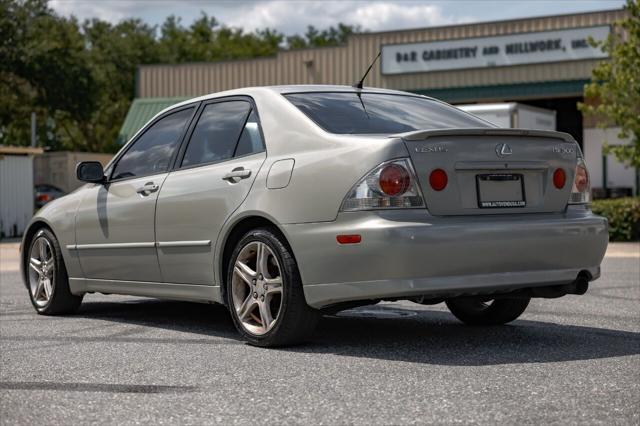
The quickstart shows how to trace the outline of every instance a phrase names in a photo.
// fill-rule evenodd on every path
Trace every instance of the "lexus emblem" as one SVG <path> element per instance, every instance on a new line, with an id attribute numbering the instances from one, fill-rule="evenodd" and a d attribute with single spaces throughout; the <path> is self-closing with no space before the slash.
<path id="1" fill-rule="evenodd" d="M 495 151 L 498 157 L 506 157 L 511 155 L 512 154 L 512 150 L 510 146 L 508 144 L 504 143 L 503 144 L 499 144 L 495 146 Z"/>

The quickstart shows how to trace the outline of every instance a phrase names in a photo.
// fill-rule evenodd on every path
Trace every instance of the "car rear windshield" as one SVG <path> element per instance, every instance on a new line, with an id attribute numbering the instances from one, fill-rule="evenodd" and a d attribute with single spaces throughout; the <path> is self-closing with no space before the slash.
<path id="1" fill-rule="evenodd" d="M 304 93 L 288 94 L 284 96 L 317 124 L 330 133 L 343 134 L 391 134 L 419 130 L 443 129 L 450 128 L 491 127 L 488 123 L 454 107 L 422 97 L 374 93 L 363 93 L 359 95 L 355 92 L 317 93 Z"/>

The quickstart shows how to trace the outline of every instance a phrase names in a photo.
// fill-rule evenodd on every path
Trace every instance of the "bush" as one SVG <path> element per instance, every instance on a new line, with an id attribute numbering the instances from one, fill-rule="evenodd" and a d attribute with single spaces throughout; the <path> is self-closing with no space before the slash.
<path id="1" fill-rule="evenodd" d="M 628 241 L 640 239 L 640 197 L 627 197 L 629 198 L 607 199 L 597 200 L 593 201 L 591 207 L 594 213 L 606 217 L 609 222 L 609 235 L 611 241 Z"/>

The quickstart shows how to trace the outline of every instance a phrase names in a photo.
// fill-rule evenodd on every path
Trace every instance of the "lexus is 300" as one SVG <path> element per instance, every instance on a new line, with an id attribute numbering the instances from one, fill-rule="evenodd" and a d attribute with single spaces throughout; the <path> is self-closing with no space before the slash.
<path id="1" fill-rule="evenodd" d="M 85 294 L 95 292 L 155 297 L 226 305 L 240 334 L 254 345 L 273 346 L 297 343 L 310 335 L 320 314 L 381 301 L 409 299 L 422 304 L 446 303 L 451 312 L 464 323 L 489 325 L 506 324 L 522 314 L 533 296 L 550 298 L 586 292 L 589 282 L 598 278 L 608 239 L 607 221 L 589 211 L 589 177 L 579 146 L 570 135 L 558 132 L 499 128 L 436 99 L 398 91 L 344 86 L 290 86 L 238 89 L 197 98 L 172 106 L 152 118 L 120 151 L 105 168 L 94 162 L 79 163 L 76 176 L 86 184 L 74 192 L 45 205 L 34 217 L 22 241 L 23 276 L 33 305 L 39 314 L 69 314 L 78 308 Z"/>

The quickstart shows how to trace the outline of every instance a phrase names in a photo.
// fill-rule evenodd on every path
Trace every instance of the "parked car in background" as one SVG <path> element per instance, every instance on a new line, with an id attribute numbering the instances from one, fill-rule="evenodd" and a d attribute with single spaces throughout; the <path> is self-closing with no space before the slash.
<path id="1" fill-rule="evenodd" d="M 50 202 L 67 194 L 61 189 L 49 184 L 36 184 L 35 187 L 35 204 L 36 208 L 40 208 L 49 202 Z"/>
<path id="2" fill-rule="evenodd" d="M 33 219 L 22 242 L 23 276 L 34 307 L 41 314 L 71 313 L 79 306 L 84 294 L 91 292 L 126 294 L 226 304 L 238 330 L 252 345 L 275 346 L 299 342 L 311 333 L 320 314 L 386 300 L 410 299 L 425 304 L 445 302 L 455 316 L 467 324 L 497 325 L 513 321 L 523 313 L 532 297 L 555 297 L 586 292 L 590 281 L 597 279 L 608 241 L 607 220 L 591 213 L 589 177 L 578 145 L 570 135 L 551 131 L 498 128 L 481 119 L 435 99 L 398 91 L 342 86 L 283 86 L 232 90 L 185 101 L 158 114 L 124 146 L 104 170 L 99 162 L 80 162 L 77 177 L 87 183 L 78 190 L 45 206 Z"/>

